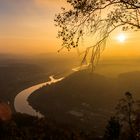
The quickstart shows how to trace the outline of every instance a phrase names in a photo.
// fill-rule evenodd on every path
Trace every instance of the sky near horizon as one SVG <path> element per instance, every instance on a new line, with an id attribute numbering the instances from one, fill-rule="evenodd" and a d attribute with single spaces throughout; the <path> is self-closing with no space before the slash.
<path id="1" fill-rule="evenodd" d="M 0 0 L 0 53 L 22 53 L 26 54 L 35 53 L 40 53 L 57 52 L 57 51 L 61 46 L 61 40 L 60 40 L 56 38 L 57 34 L 57 29 L 54 25 L 54 17 L 56 13 L 60 12 L 61 7 L 67 5 L 65 1 L 66 0 Z M 112 35 L 110 39 L 109 40 L 108 46 L 109 46 L 105 51 L 105 53 L 111 56 L 140 56 L 140 46 L 139 48 L 140 41 L 139 36 L 140 38 L 140 32 L 134 33 L 130 32 L 126 34 L 126 41 L 122 43 L 121 43 L 116 40 L 117 36 L 117 35 L 122 32 L 119 30 L 112 34 Z"/>

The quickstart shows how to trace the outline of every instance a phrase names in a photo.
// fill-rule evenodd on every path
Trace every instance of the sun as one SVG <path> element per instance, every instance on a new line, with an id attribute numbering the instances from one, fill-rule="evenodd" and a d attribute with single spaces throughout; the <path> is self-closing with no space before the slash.
<path id="1" fill-rule="evenodd" d="M 125 42 L 126 38 L 126 35 L 122 33 L 117 36 L 117 40 L 121 43 Z"/>

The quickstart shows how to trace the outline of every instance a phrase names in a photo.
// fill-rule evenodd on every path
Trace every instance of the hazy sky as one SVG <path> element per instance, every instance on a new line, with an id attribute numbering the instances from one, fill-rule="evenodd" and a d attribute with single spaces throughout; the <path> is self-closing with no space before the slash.
<path id="1" fill-rule="evenodd" d="M 57 29 L 54 25 L 54 15 L 60 11 L 61 6 L 66 6 L 66 4 L 65 0 L 0 0 L 0 52 L 3 53 L 24 53 L 28 54 L 33 53 L 45 53 L 54 51 L 56 52 L 61 46 L 61 41 L 56 38 L 57 34 Z M 112 56 L 131 56 L 135 55 L 139 56 L 140 52 L 140 41 L 139 36 L 140 38 L 140 33 L 126 33 L 126 41 L 123 43 L 118 42 L 116 39 L 117 37 L 121 32 L 120 29 L 112 34 L 112 36 L 109 40 L 108 47 L 109 48 L 105 50 L 105 54 Z M 84 47 L 87 44 L 83 44 Z"/>
<path id="2" fill-rule="evenodd" d="M 56 39 L 57 31 L 55 27 L 54 26 L 54 21 L 53 23 L 55 13 L 57 13 L 60 9 L 62 4 L 63 6 L 64 4 L 63 0 L 0 0 L 0 51 L 3 52 L 24 52 L 28 53 L 35 52 L 39 53 L 40 52 L 44 52 L 56 51 L 56 49 L 58 49 L 60 45 L 60 40 Z"/>

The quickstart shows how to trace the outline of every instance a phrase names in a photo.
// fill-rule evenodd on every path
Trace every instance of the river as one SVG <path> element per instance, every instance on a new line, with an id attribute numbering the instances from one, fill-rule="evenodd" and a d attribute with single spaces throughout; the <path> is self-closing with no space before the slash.
<path id="1" fill-rule="evenodd" d="M 61 81 L 63 78 L 56 79 L 52 76 L 48 77 L 51 79 L 47 82 L 35 85 L 24 90 L 17 94 L 17 96 L 15 98 L 14 103 L 14 107 L 16 111 L 17 112 L 24 113 L 32 116 L 43 117 L 43 115 L 38 112 L 35 112 L 37 111 L 33 109 L 32 106 L 29 105 L 28 101 L 28 97 L 35 91 L 43 86 L 48 85 L 50 85 L 57 82 Z"/>
<path id="2" fill-rule="evenodd" d="M 64 77 L 57 79 L 55 79 L 53 75 L 48 77 L 51 79 L 47 82 L 35 85 L 24 90 L 17 94 L 14 101 L 14 107 L 16 111 L 17 112 L 24 113 L 32 116 L 43 117 L 43 115 L 38 112 L 29 105 L 28 101 L 28 97 L 35 91 L 43 86 L 48 85 L 52 85 L 50 84 L 56 83 L 62 80 L 63 78 L 64 80 Z M 81 67 L 82 66 L 74 68 L 73 67 L 72 71 L 76 72 L 80 70 L 81 69 L 86 69 L 84 68 L 88 67 L 88 65 L 84 65 Z"/>

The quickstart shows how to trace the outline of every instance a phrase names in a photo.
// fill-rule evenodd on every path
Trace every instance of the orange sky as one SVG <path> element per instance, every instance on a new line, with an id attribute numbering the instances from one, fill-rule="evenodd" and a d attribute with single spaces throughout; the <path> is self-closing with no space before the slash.
<path id="1" fill-rule="evenodd" d="M 13 53 L 21 52 L 24 53 L 45 53 L 55 51 L 59 48 L 61 44 L 60 40 L 56 39 L 57 34 L 57 30 L 54 25 L 54 16 L 59 10 L 60 12 L 61 5 L 64 5 L 62 1 L 63 0 L 4 0 L 0 0 L 0 18 L 2 19 L 0 23 L 0 52 Z"/>
<path id="2" fill-rule="evenodd" d="M 1 18 L 0 27 L 0 53 L 24 53 L 28 54 L 33 53 L 41 53 L 56 52 L 61 46 L 61 40 L 56 39 L 57 33 L 57 29 L 54 25 L 54 15 L 58 12 L 60 11 L 61 6 L 66 6 L 65 0 L 0 0 L 0 20 Z M 122 31 L 118 30 L 112 34 L 108 42 L 107 48 L 104 53 L 104 55 L 107 55 L 112 57 L 115 56 L 139 56 L 140 52 L 140 48 L 139 46 L 140 42 L 139 40 L 140 34 L 139 32 L 135 33 L 126 33 L 127 38 L 125 42 L 123 43 L 119 43 L 116 39 L 117 35 Z M 86 47 L 86 44 L 83 44 L 84 47 Z M 92 42 L 92 39 L 88 41 Z"/>

